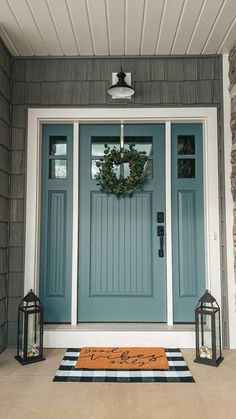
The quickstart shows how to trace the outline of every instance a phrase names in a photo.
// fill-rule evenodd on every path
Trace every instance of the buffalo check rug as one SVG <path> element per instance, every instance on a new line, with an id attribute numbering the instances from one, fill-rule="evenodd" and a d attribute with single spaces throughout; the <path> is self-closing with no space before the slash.
<path id="1" fill-rule="evenodd" d="M 80 354 L 80 348 L 68 348 L 53 380 L 55 382 L 99 382 L 122 383 L 148 383 L 152 382 L 175 383 L 194 383 L 195 381 L 179 348 L 165 348 L 165 352 L 169 366 L 168 370 L 155 369 L 151 370 L 134 370 L 120 369 L 116 370 L 110 369 L 97 369 L 75 368 Z"/>

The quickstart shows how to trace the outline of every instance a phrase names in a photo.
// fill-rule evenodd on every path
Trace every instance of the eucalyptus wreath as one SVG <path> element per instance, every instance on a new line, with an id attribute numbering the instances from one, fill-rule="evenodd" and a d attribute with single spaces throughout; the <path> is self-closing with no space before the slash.
<path id="1" fill-rule="evenodd" d="M 143 186 L 148 177 L 148 173 L 145 168 L 145 164 L 148 159 L 145 151 L 137 151 L 134 147 L 134 145 L 130 145 L 128 149 L 123 149 L 119 150 L 115 147 L 111 148 L 106 144 L 105 145 L 104 155 L 100 160 L 95 163 L 100 172 L 95 176 L 98 181 L 97 184 L 101 186 L 101 191 L 114 194 L 117 197 L 132 196 L 133 191 L 137 189 L 142 189 Z M 115 170 L 115 166 L 119 166 L 125 163 L 128 163 L 130 171 L 128 176 L 125 178 L 121 176 L 117 177 Z"/>

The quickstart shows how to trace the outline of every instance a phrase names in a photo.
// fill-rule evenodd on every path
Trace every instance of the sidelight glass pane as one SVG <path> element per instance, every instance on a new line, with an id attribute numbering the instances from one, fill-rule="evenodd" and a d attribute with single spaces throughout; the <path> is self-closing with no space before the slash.
<path id="1" fill-rule="evenodd" d="M 60 159 L 51 159 L 49 162 L 49 178 L 52 179 L 66 179 L 67 175 L 67 160 L 63 159 L 64 160 Z"/>
<path id="2" fill-rule="evenodd" d="M 178 154 L 181 155 L 190 155 L 195 154 L 195 136 L 193 135 L 178 135 Z"/>
<path id="3" fill-rule="evenodd" d="M 195 178 L 195 159 L 178 159 L 178 178 Z"/>
<path id="4" fill-rule="evenodd" d="M 49 148 L 49 152 L 50 156 L 66 156 L 67 154 L 67 140 L 66 136 L 50 136 Z"/>

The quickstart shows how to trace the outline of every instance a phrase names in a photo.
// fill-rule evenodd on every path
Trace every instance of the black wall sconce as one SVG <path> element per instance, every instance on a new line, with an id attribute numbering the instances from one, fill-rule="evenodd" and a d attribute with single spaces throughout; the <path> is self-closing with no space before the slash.
<path id="1" fill-rule="evenodd" d="M 126 75 L 127 74 L 122 71 L 122 68 L 121 67 L 121 71 L 116 74 L 118 75 L 116 75 L 118 79 L 117 83 L 113 84 L 108 90 L 108 94 L 110 94 L 111 95 L 113 99 L 130 99 L 131 97 L 135 92 L 132 86 L 128 85 L 125 81 Z"/>

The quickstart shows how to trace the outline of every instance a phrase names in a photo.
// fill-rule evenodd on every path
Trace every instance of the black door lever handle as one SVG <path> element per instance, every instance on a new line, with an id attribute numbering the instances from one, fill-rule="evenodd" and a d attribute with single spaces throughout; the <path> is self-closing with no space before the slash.
<path id="1" fill-rule="evenodd" d="M 164 226 L 158 226 L 157 229 L 157 236 L 160 237 L 160 247 L 158 252 L 159 256 L 160 257 L 164 257 L 164 248 L 163 250 L 164 244 Z"/>

